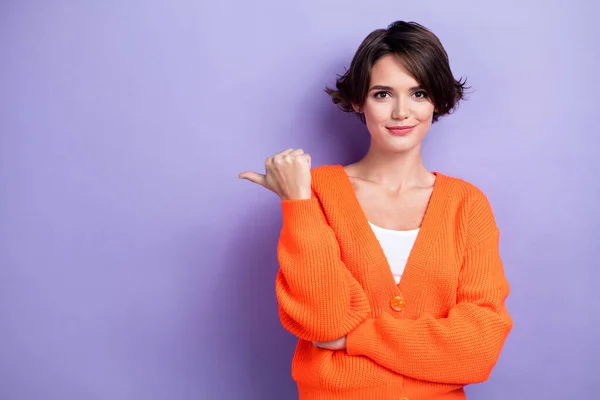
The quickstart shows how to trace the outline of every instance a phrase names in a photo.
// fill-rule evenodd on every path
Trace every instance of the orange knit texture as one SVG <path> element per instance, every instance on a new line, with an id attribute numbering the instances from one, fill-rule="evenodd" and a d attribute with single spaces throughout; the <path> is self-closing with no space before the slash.
<path id="1" fill-rule="evenodd" d="M 275 281 L 281 324 L 299 340 L 292 362 L 292 375 L 297 384 L 300 400 L 386 400 L 465 399 L 463 386 L 487 380 L 513 324 L 504 304 L 509 292 L 499 252 L 499 234 L 490 205 L 485 195 L 474 186 L 462 180 L 437 173 L 433 191 L 418 235 L 399 285 L 395 281 L 382 249 L 355 195 L 351 182 L 341 165 L 320 166 L 312 170 L 313 197 L 309 200 L 282 200 L 283 223 L 278 246 L 279 270 Z M 335 351 L 314 347 L 312 341 L 331 341 L 346 336 L 347 349 Z"/>

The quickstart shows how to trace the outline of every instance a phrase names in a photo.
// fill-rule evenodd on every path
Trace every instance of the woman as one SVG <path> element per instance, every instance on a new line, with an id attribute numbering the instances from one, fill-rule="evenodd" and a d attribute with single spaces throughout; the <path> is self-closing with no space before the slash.
<path id="1" fill-rule="evenodd" d="M 368 153 L 359 161 L 348 166 L 328 165 L 310 169 L 310 156 L 299 149 L 288 149 L 267 159 L 265 175 L 246 171 L 239 177 L 263 186 L 282 197 L 283 223 L 278 249 L 280 268 L 275 282 L 281 322 L 299 340 L 292 363 L 292 374 L 298 386 L 300 399 L 384 400 L 389 399 L 465 399 L 463 386 L 487 380 L 513 324 L 504 304 L 509 291 L 498 249 L 499 234 L 489 202 L 481 191 L 463 180 L 425 169 L 421 159 L 421 143 L 432 123 L 453 111 L 463 96 L 464 82 L 454 80 L 445 50 L 436 36 L 419 24 L 399 21 L 369 34 L 359 48 L 348 71 L 338 79 L 336 88 L 326 90 L 343 111 L 358 113 L 372 137 Z"/>

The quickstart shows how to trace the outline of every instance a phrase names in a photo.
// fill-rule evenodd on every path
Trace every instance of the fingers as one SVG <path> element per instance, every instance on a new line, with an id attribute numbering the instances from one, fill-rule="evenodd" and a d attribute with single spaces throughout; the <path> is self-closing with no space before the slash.
<path id="1" fill-rule="evenodd" d="M 308 154 L 303 154 L 297 157 L 297 158 L 302 161 L 308 164 L 309 168 L 311 165 L 311 156 Z"/>
<path id="2" fill-rule="evenodd" d="M 298 149 L 288 148 L 270 157 L 265 161 L 265 165 L 267 168 L 272 165 L 276 162 L 280 162 L 286 157 L 292 157 L 305 154 L 304 153 L 303 149 Z M 262 186 L 266 188 L 266 175 L 253 172 L 244 172 L 238 175 L 239 179 L 245 179 Z"/>
<path id="3" fill-rule="evenodd" d="M 273 163 L 290 162 L 296 159 L 305 159 L 308 155 L 304 153 L 303 149 L 294 149 L 290 151 L 285 151 L 277 154 L 269 159 L 270 162 Z"/>
<path id="4" fill-rule="evenodd" d="M 345 336 L 343 337 L 333 341 L 325 342 L 313 342 L 314 346 L 326 349 L 333 350 L 340 350 L 346 348 L 346 338 Z"/>
<path id="5" fill-rule="evenodd" d="M 288 148 L 270 157 L 265 160 L 265 174 L 247 171 L 238 175 L 239 179 L 245 179 L 249 181 L 262 186 L 272 191 L 281 196 L 280 189 L 282 188 L 276 183 L 284 179 L 279 175 L 284 174 L 281 176 L 289 175 L 291 170 L 286 168 L 292 167 L 293 168 L 301 167 L 299 174 L 292 180 L 304 179 L 297 176 L 306 178 L 304 170 L 306 164 L 310 170 L 311 164 L 311 158 L 309 154 L 304 153 L 304 150 L 300 148 L 295 149 Z M 269 184 L 267 184 L 267 177 L 269 177 Z M 280 176 L 275 179 L 274 176 Z"/>
<path id="6" fill-rule="evenodd" d="M 279 164 L 285 162 L 290 162 L 294 161 L 297 157 L 305 155 L 304 150 L 299 148 L 297 149 L 293 149 L 289 148 L 278 153 L 268 158 L 265 162 L 265 166 L 267 169 L 274 166 L 274 164 Z M 304 161 L 310 165 L 310 155 L 308 159 Z"/>
<path id="7" fill-rule="evenodd" d="M 300 155 L 304 154 L 304 153 L 303 149 L 295 149 L 286 155 L 295 156 Z"/>
<path id="8" fill-rule="evenodd" d="M 331 341 L 333 342 L 313 342 L 314 347 L 318 347 L 324 349 L 333 350 L 337 350 L 338 348 L 336 341 Z"/>
<path id="9" fill-rule="evenodd" d="M 289 148 L 287 149 L 282 151 L 274 155 L 273 157 L 279 156 L 294 155 L 299 155 L 304 153 L 303 149 L 299 148 L 297 149 Z"/>
<path id="10" fill-rule="evenodd" d="M 267 188 L 265 175 L 254 172 L 244 172 L 238 175 L 239 179 L 245 179 L 249 181 L 264 187 Z"/>
<path id="11" fill-rule="evenodd" d="M 274 155 L 274 156 L 270 157 L 268 161 L 272 162 L 271 163 L 275 162 L 280 162 L 284 160 L 291 160 L 293 157 L 304 154 L 304 151 L 301 149 L 287 149 L 283 151 Z"/>

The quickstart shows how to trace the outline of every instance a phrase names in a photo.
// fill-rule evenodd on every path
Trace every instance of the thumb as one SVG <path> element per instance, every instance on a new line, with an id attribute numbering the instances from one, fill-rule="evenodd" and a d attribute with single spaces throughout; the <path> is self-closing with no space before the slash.
<path id="1" fill-rule="evenodd" d="M 239 180 L 240 179 L 245 179 L 249 181 L 264 187 L 267 188 L 266 181 L 266 177 L 265 175 L 254 172 L 243 172 L 238 175 Z"/>

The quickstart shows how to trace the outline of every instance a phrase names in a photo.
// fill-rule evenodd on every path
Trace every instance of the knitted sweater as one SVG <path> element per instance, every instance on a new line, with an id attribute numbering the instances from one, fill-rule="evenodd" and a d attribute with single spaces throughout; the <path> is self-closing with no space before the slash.
<path id="1" fill-rule="evenodd" d="M 489 202 L 481 191 L 465 181 L 437 173 L 433 191 L 418 235 L 400 282 L 396 284 L 384 254 L 355 195 L 351 182 L 341 165 L 316 167 L 312 171 L 312 199 L 282 201 L 283 222 L 278 247 L 279 269 L 276 280 L 276 292 L 282 326 L 299 339 L 292 362 L 292 375 L 297 384 L 300 400 L 386 400 L 465 399 L 463 385 L 485 381 L 489 376 L 513 325 L 504 304 L 510 290 L 499 254 L 499 234 Z M 330 341 L 347 336 L 347 349 L 336 351 L 314 347 L 312 341 Z"/>

